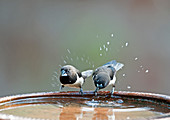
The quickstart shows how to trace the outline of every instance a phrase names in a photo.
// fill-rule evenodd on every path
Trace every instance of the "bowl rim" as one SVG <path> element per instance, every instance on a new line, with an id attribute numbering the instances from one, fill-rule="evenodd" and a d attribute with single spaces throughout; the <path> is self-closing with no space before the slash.
<path id="1" fill-rule="evenodd" d="M 82 96 L 78 91 L 70 91 L 64 92 L 56 91 L 54 92 L 44 92 L 30 93 L 14 95 L 2 97 L 0 99 L 0 103 L 14 100 L 27 98 L 34 97 L 52 96 L 73 96 L 77 97 L 84 96 L 93 96 L 95 95 L 94 92 L 90 91 L 84 91 Z M 154 93 L 142 92 L 138 92 L 122 91 L 115 91 L 114 94 L 116 96 L 133 97 L 138 98 L 142 98 L 155 100 L 164 102 L 170 104 L 170 96 L 168 95 Z M 99 91 L 98 94 L 100 96 L 107 96 L 111 95 L 110 91 Z"/>
<path id="2" fill-rule="evenodd" d="M 70 91 L 64 92 L 57 91 L 53 92 L 43 92 L 31 93 L 21 94 L 9 96 L 1 97 L 0 99 L 0 103 L 2 103 L 15 100 L 22 99 L 37 97 L 46 97 L 63 96 L 67 96 L 67 97 L 71 96 L 78 97 L 93 96 L 95 95 L 94 92 L 90 91 L 85 91 L 83 92 L 83 96 L 77 91 Z M 140 98 L 149 100 L 153 100 L 158 102 L 162 102 L 168 104 L 169 106 L 170 102 L 170 96 L 168 95 L 154 93 L 140 92 L 121 91 L 115 91 L 114 94 L 114 96 L 128 97 L 133 98 Z M 26 118 L 10 115 L 8 115 L 0 113 L 0 120 L 27 120 L 27 119 L 31 120 L 30 118 Z M 166 118 L 170 119 L 170 113 L 167 113 L 161 116 L 149 118 L 151 119 L 155 119 L 159 120 Z M 100 96 L 104 96 L 111 97 L 111 95 L 110 91 L 99 91 L 98 94 Z M 34 120 L 36 120 L 35 118 Z M 40 120 L 39 118 L 38 120 Z"/>

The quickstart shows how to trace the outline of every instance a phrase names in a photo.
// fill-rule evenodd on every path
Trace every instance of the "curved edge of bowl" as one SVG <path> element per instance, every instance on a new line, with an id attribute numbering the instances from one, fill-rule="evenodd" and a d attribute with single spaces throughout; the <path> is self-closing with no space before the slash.
<path id="1" fill-rule="evenodd" d="M 61 92 L 55 91 L 57 92 L 42 92 L 34 93 L 22 94 L 9 96 L 3 97 L 0 98 L 0 103 L 9 101 L 18 99 L 22 99 L 26 98 L 35 97 L 52 96 L 76 96 L 74 97 L 78 96 L 82 96 L 78 91 L 73 91 Z M 116 96 L 132 97 L 135 98 L 142 98 L 155 100 L 165 102 L 169 104 L 170 104 L 170 96 L 166 95 L 153 93 L 139 92 L 122 91 L 115 91 L 114 94 Z M 111 95 L 110 91 L 99 91 L 98 94 L 100 96 L 109 96 Z M 90 91 L 85 91 L 83 94 L 83 96 L 94 96 L 95 95 L 94 92 Z"/>
<path id="2" fill-rule="evenodd" d="M 78 97 L 83 96 L 77 91 L 73 91 L 61 92 L 55 91 L 57 92 L 44 92 L 32 93 L 16 95 L 9 96 L 3 97 L 0 98 L 0 103 L 6 102 L 19 99 L 23 99 L 33 97 L 40 97 L 49 96 L 47 97 L 54 96 L 73 96 Z M 151 100 L 155 100 L 159 102 L 163 102 L 167 104 L 170 104 L 170 96 L 161 94 L 149 93 L 143 92 L 139 92 L 121 91 L 115 91 L 114 94 L 114 96 L 128 97 L 135 98 L 142 98 Z M 30 118 L 24 118 L 11 115 L 1 114 L 0 112 L 0 120 L 31 120 Z M 170 113 L 165 114 L 165 115 L 153 118 L 148 118 L 154 120 L 159 120 L 170 119 Z M 111 96 L 110 91 L 99 91 L 98 94 L 100 96 L 107 96 L 107 97 Z M 90 91 L 85 91 L 83 95 L 84 96 L 93 96 L 95 95 L 94 92 Z M 34 120 L 36 120 L 35 118 Z"/>

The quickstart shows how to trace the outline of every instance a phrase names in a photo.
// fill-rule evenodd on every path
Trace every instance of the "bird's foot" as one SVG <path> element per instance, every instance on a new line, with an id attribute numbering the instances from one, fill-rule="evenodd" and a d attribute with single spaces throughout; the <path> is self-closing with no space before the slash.
<path id="1" fill-rule="evenodd" d="M 97 86 L 94 92 L 95 96 L 97 96 L 97 92 L 99 88 Z"/>
<path id="2" fill-rule="evenodd" d="M 111 91 L 111 97 L 114 97 L 114 95 L 113 95 L 115 90 L 115 86 L 114 85 Z"/>
<path id="3" fill-rule="evenodd" d="M 60 88 L 60 92 L 64 87 L 64 85 L 61 85 Z"/>
<path id="4" fill-rule="evenodd" d="M 79 92 L 82 96 L 83 94 L 83 89 L 81 87 Z"/>

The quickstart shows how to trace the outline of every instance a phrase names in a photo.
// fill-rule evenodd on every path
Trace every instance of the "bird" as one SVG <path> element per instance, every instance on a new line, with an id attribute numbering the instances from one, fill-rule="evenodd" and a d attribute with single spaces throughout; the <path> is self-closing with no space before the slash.
<path id="1" fill-rule="evenodd" d="M 61 85 L 60 90 L 62 90 L 65 86 L 70 87 L 76 88 L 80 88 L 80 92 L 78 92 L 82 94 L 80 95 L 83 95 L 83 91 L 82 87 L 85 82 L 85 79 L 91 76 L 93 72 L 93 70 L 88 70 L 81 72 L 72 65 L 66 65 L 62 67 L 61 70 L 60 79 Z"/>
<path id="2" fill-rule="evenodd" d="M 113 95 L 115 88 L 116 76 L 116 72 L 121 69 L 123 69 L 121 68 L 125 65 L 124 64 L 116 62 L 116 60 L 113 60 L 107 63 L 102 66 L 99 67 L 93 72 L 92 77 L 96 88 L 94 92 L 95 94 L 96 95 L 97 95 L 97 91 L 101 89 L 105 88 L 110 85 L 112 86 L 111 95 Z"/>

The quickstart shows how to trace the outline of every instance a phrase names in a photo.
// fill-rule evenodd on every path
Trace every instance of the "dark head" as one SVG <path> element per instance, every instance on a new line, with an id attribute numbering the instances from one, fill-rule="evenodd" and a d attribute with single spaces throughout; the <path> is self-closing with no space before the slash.
<path id="1" fill-rule="evenodd" d="M 109 84 L 110 78 L 108 74 L 104 72 L 99 72 L 99 73 L 93 76 L 94 83 L 97 88 L 102 89 L 104 88 Z"/>
<path id="2" fill-rule="evenodd" d="M 70 65 L 65 65 L 67 66 L 63 66 L 61 69 L 60 82 L 63 84 L 72 84 L 76 82 L 77 78 L 77 76 L 78 70 L 74 67 Z"/>

